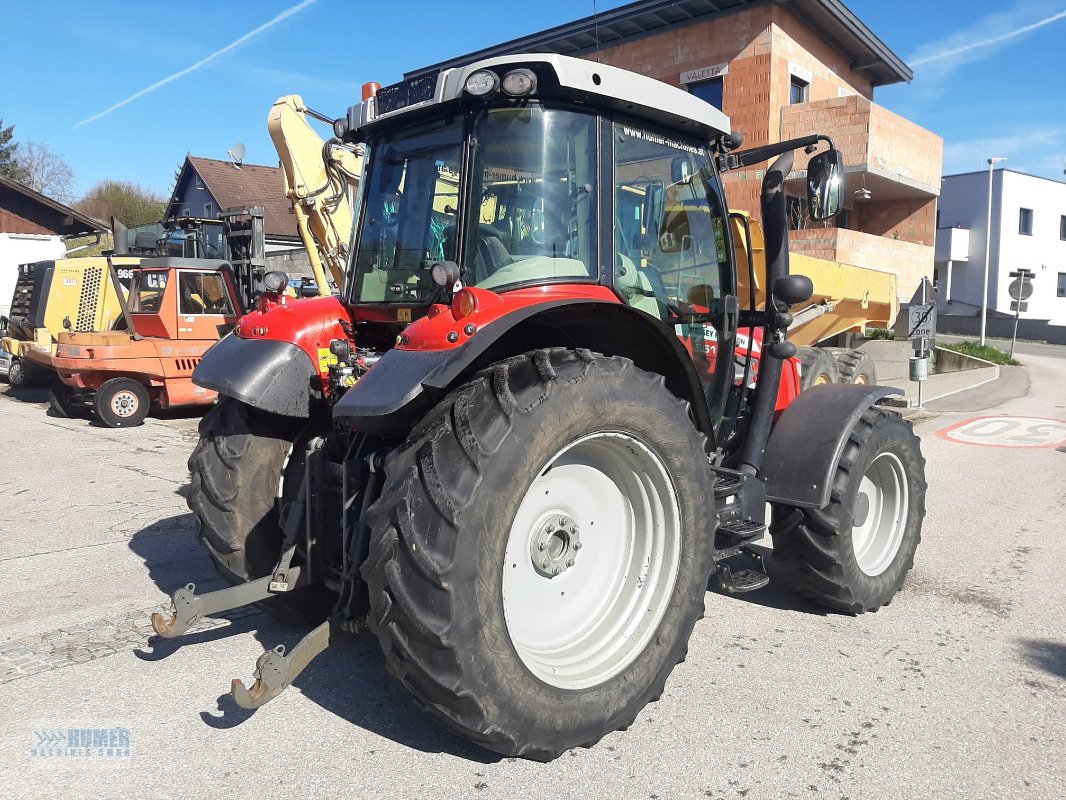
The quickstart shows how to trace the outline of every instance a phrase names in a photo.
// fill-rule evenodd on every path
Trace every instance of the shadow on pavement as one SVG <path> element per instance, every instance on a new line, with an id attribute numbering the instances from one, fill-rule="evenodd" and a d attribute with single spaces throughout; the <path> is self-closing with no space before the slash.
<path id="1" fill-rule="evenodd" d="M 449 733 L 415 707 L 409 694 L 386 671 L 378 642 L 368 634 L 342 636 L 312 662 L 287 691 L 297 691 L 316 704 L 352 724 L 413 749 L 425 752 L 442 752 L 480 763 L 493 763 L 504 758 Z M 166 595 L 189 583 L 195 583 L 199 592 L 225 587 L 205 549 L 197 542 L 195 521 L 191 514 L 170 517 L 151 524 L 133 536 L 128 546 L 142 559 L 152 580 Z M 300 627 L 285 624 L 260 611 L 244 610 L 228 625 L 169 640 L 154 635 L 136 656 L 145 661 L 160 661 L 179 649 L 250 632 L 265 649 L 284 644 L 291 650 L 310 629 L 310 624 Z M 215 709 L 199 713 L 205 725 L 223 730 L 240 725 L 256 713 L 272 714 L 269 704 L 261 713 L 240 708 L 228 693 L 219 697 Z M 251 660 L 242 675 L 218 675 L 220 684 L 237 676 L 250 686 L 255 665 Z"/>
<path id="2" fill-rule="evenodd" d="M 1049 640 L 1021 640 L 1024 659 L 1032 665 L 1060 678 L 1066 678 L 1066 644 Z"/>

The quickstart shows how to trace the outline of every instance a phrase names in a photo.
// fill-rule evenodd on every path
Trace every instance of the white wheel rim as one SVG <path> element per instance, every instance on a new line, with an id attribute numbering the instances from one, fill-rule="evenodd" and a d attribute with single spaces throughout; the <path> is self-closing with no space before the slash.
<path id="1" fill-rule="evenodd" d="M 884 452 L 876 457 L 865 472 L 859 487 L 853 512 L 852 543 L 859 568 L 866 574 L 872 576 L 880 575 L 888 568 L 898 553 L 906 527 L 909 509 L 909 490 L 905 471 L 900 459 L 894 453 Z"/>
<path id="2" fill-rule="evenodd" d="M 631 434 L 601 432 L 581 438 L 556 453 L 529 487 L 508 533 L 502 584 L 505 621 L 512 643 L 523 663 L 541 681 L 562 689 L 583 689 L 603 683 L 629 666 L 642 652 L 664 616 L 674 590 L 680 561 L 682 519 L 676 491 L 662 459 Z"/>
<path id="3" fill-rule="evenodd" d="M 139 403 L 137 396 L 132 392 L 128 390 L 121 390 L 114 395 L 111 400 L 111 409 L 117 416 L 125 418 L 129 417 L 136 413 Z"/>

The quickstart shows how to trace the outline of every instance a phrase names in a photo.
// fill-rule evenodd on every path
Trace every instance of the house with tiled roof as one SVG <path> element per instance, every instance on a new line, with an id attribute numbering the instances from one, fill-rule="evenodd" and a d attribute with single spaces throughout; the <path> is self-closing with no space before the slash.
<path id="1" fill-rule="evenodd" d="M 84 235 L 101 234 L 107 230 L 106 225 L 17 181 L 0 176 L 0 316 L 7 316 L 17 277 L 18 264 L 61 258 L 67 253 L 66 239 Z"/>
<path id="2" fill-rule="evenodd" d="M 263 206 L 265 212 L 264 223 L 268 251 L 300 247 L 295 218 L 291 211 L 291 204 L 285 195 L 283 173 L 279 167 L 187 156 L 181 169 L 164 218 L 192 217 L 215 219 L 222 209 L 253 205 Z"/>

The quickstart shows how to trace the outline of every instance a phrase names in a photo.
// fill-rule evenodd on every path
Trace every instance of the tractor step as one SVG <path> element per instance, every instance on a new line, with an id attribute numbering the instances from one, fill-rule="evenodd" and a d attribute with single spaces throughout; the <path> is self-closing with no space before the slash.
<path id="1" fill-rule="evenodd" d="M 750 592 L 762 588 L 768 584 L 770 580 L 766 573 L 755 569 L 744 569 L 733 571 L 727 566 L 723 565 L 718 574 L 719 584 L 724 591 L 730 594 L 736 594 Z"/>
<path id="2" fill-rule="evenodd" d="M 758 536 L 765 532 L 765 524 L 747 520 L 735 520 L 724 523 L 718 527 L 717 532 L 728 536 L 734 539 L 750 539 Z"/>
<path id="3" fill-rule="evenodd" d="M 741 490 L 744 484 L 744 476 L 738 473 L 720 471 L 716 474 L 715 479 L 714 490 L 716 498 L 721 499 L 738 494 Z"/>

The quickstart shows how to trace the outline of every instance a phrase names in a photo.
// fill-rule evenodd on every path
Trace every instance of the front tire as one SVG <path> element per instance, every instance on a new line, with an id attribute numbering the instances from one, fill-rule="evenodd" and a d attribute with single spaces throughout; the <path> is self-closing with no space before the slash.
<path id="1" fill-rule="evenodd" d="M 780 579 L 800 594 L 836 610 L 853 614 L 874 611 L 890 602 L 902 586 L 913 562 L 925 513 L 926 482 L 920 444 L 909 423 L 897 414 L 874 408 L 864 413 L 850 434 L 833 481 L 829 506 L 820 510 L 777 505 L 772 508 L 773 559 Z"/>
<path id="2" fill-rule="evenodd" d="M 142 425 L 150 408 L 150 399 L 147 389 L 140 383 L 129 378 L 120 377 L 106 380 L 96 392 L 93 399 L 93 410 L 95 418 L 103 425 L 109 428 L 134 427 Z"/>
<path id="3" fill-rule="evenodd" d="M 25 366 L 21 358 L 13 357 L 10 365 L 7 380 L 9 385 L 14 388 L 20 388 L 26 385 L 27 379 L 27 374 Z"/>
<path id="4" fill-rule="evenodd" d="M 702 439 L 689 420 L 687 405 L 665 389 L 662 377 L 638 370 L 629 360 L 560 349 L 538 351 L 497 363 L 445 398 L 386 460 L 386 488 L 369 513 L 373 539 L 363 570 L 372 607 L 367 622 L 385 650 L 387 668 L 413 693 L 415 701 L 460 735 L 506 755 L 548 760 L 575 746 L 590 746 L 609 732 L 628 726 L 647 703 L 658 698 L 673 667 L 684 657 L 693 625 L 702 614 L 707 579 L 713 564 L 713 486 Z"/>

